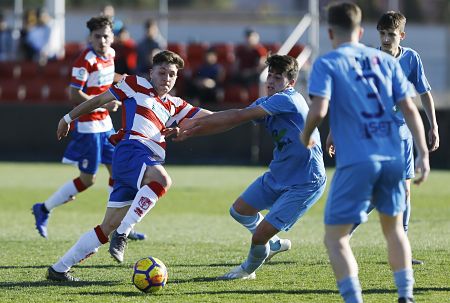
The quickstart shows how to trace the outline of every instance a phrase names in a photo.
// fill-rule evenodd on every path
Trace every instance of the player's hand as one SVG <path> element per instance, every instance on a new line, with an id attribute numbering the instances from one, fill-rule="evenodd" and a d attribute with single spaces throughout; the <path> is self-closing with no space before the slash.
<path id="1" fill-rule="evenodd" d="M 306 148 L 310 149 L 316 144 L 314 140 L 309 136 L 307 136 L 303 133 L 301 133 L 301 141 Z"/>
<path id="2" fill-rule="evenodd" d="M 416 169 L 415 167 L 415 172 L 419 174 L 419 177 L 414 180 L 414 184 L 418 185 L 425 181 L 426 181 L 430 171 L 429 160 L 428 155 L 424 156 L 419 155 L 416 159 L 415 161 Z"/>
<path id="3" fill-rule="evenodd" d="M 195 134 L 196 130 L 198 130 L 200 126 L 198 123 L 197 119 L 185 119 L 180 126 L 182 127 L 179 130 L 176 138 L 173 138 L 173 142 L 174 141 L 178 142 L 183 141 L 191 137 Z"/>
<path id="4" fill-rule="evenodd" d="M 330 134 L 327 136 L 326 143 L 326 149 L 329 156 L 332 159 L 335 154 L 335 148 L 333 140 L 331 135 Z"/>
<path id="5" fill-rule="evenodd" d="M 161 130 L 161 134 L 168 138 L 172 136 L 173 136 L 177 137 L 180 131 L 180 128 L 178 127 L 171 127 L 167 128 L 163 128 L 165 129 Z"/>
<path id="6" fill-rule="evenodd" d="M 57 133 L 57 139 L 60 140 L 64 137 L 66 137 L 69 131 L 70 127 L 70 125 L 66 123 L 64 119 L 60 119 L 60 120 L 58 124 Z"/>
<path id="7" fill-rule="evenodd" d="M 102 107 L 106 108 L 108 111 L 112 112 L 116 112 L 118 109 L 122 104 L 121 102 L 117 100 L 112 100 L 114 101 L 109 102 Z"/>
<path id="8" fill-rule="evenodd" d="M 432 152 L 438 149 L 439 147 L 440 142 L 439 137 L 438 128 L 436 127 L 432 127 L 428 132 L 428 142 L 430 146 L 429 151 Z"/>

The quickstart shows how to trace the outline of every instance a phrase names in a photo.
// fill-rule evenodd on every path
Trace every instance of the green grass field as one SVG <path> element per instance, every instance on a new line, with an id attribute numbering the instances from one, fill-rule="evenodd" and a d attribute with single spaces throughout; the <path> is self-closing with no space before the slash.
<path id="1" fill-rule="evenodd" d="M 136 229 L 148 233 L 148 241 L 129 243 L 124 265 L 115 264 L 104 247 L 95 255 L 73 269 L 74 275 L 84 281 L 76 284 L 61 284 L 45 281 L 46 268 L 56 261 L 86 231 L 101 222 L 107 199 L 105 170 L 101 170 L 95 186 L 77 197 L 75 201 L 54 210 L 50 219 L 48 240 L 41 238 L 34 227 L 34 220 L 30 210 L 33 203 L 44 200 L 62 183 L 76 175 L 76 169 L 59 164 L 32 164 L 0 163 L 0 302 L 239 302 L 341 302 L 323 244 L 323 224 L 322 215 L 326 194 L 290 232 L 280 235 L 292 239 L 293 249 L 287 253 L 278 255 L 257 271 L 257 279 L 252 281 L 216 281 L 215 278 L 243 261 L 248 251 L 250 234 L 228 215 L 229 206 L 247 185 L 265 169 L 260 167 L 174 166 L 166 167 L 174 182 L 173 187 Z M 450 302 L 450 171 L 432 171 L 427 183 L 413 189 L 413 210 L 409 234 L 415 257 L 426 261 L 425 265 L 415 267 L 415 294 L 417 302 Z M 391 273 L 386 260 L 385 244 L 381 234 L 377 216 L 372 214 L 368 223 L 361 226 L 352 239 L 352 245 L 360 266 L 360 276 L 365 302 L 396 302 L 396 294 Z M 160 258 L 167 265 L 169 272 L 169 283 L 163 291 L 152 295 L 139 292 L 131 283 L 132 267 L 135 261 L 149 255 Z"/>

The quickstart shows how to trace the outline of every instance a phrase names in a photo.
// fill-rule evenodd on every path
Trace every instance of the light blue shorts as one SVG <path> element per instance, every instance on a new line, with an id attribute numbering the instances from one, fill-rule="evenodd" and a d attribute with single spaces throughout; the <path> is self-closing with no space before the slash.
<path id="1" fill-rule="evenodd" d="M 414 150 L 413 139 L 409 138 L 407 139 L 402 140 L 402 146 L 404 151 L 405 165 L 405 174 L 404 178 L 407 179 L 411 179 L 415 177 L 414 158 Z"/>
<path id="2" fill-rule="evenodd" d="M 110 135 L 114 134 L 113 130 L 107 132 L 95 133 L 80 133 L 75 130 L 71 131 L 71 139 L 65 151 L 63 161 L 65 163 L 70 163 L 77 164 L 80 171 L 90 174 L 95 174 L 97 171 L 100 164 L 112 164 L 112 156 L 114 151 L 114 147 L 108 140 Z"/>
<path id="3" fill-rule="evenodd" d="M 367 221 L 367 210 L 371 201 L 378 211 L 387 215 L 394 216 L 404 211 L 405 203 L 404 166 L 403 160 L 395 160 L 391 161 L 371 162 L 363 162 L 341 168 L 336 169 L 330 189 L 325 209 L 325 224 L 350 224 L 361 223 Z"/>
<path id="4" fill-rule="evenodd" d="M 141 186 L 142 179 L 146 168 L 149 166 L 162 165 L 163 161 L 155 161 L 153 152 L 147 147 L 136 140 L 123 140 L 116 145 L 113 157 L 112 172 L 112 176 L 114 180 L 113 190 L 109 197 L 108 207 L 113 207 L 117 208 L 126 206 L 131 204 Z"/>
<path id="5" fill-rule="evenodd" d="M 309 208 L 317 202 L 322 195 L 324 191 L 326 183 L 326 177 L 311 183 L 289 186 L 283 186 L 278 184 L 270 172 L 267 172 L 252 183 L 244 192 L 241 197 L 246 203 L 259 210 L 268 209 L 269 211 L 264 219 L 277 229 L 285 231 L 289 230 Z"/>

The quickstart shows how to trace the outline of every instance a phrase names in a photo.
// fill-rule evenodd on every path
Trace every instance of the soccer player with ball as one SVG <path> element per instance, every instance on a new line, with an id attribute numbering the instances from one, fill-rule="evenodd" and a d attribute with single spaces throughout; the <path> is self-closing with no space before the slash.
<path id="1" fill-rule="evenodd" d="M 182 99 L 169 94 L 176 82 L 178 70 L 184 68 L 184 60 L 178 55 L 170 51 L 162 51 L 154 56 L 152 69 L 150 71 L 150 81 L 138 76 L 127 76 L 104 93 L 89 100 L 77 106 L 60 120 L 57 131 L 57 138 L 61 139 L 67 135 L 71 121 L 116 99 L 122 101 L 123 111 L 123 127 L 114 138 L 117 143 L 113 156 L 112 174 L 115 181 L 112 193 L 110 195 L 105 215 L 102 223 L 81 236 L 77 243 L 56 263 L 49 267 L 47 276 L 48 280 L 65 281 L 78 281 L 69 272 L 71 267 L 96 252 L 100 246 L 108 242 L 108 237 L 112 233 L 109 251 L 112 257 L 119 262 L 123 261 L 126 244 L 128 235 L 136 223 L 140 222 L 143 218 L 155 205 L 160 198 L 165 194 L 172 184 L 171 178 L 163 167 L 165 156 L 165 138 L 161 131 L 170 125 L 181 123 L 187 118 L 209 114 L 210 112 L 193 106 Z"/>
<path id="2" fill-rule="evenodd" d="M 319 132 L 315 129 L 313 135 L 315 141 L 320 142 L 310 149 L 305 148 L 300 141 L 299 134 L 303 129 L 308 110 L 308 106 L 301 94 L 294 89 L 294 85 L 297 79 L 299 69 L 296 59 L 289 56 L 274 55 L 267 58 L 268 73 L 266 85 L 268 95 L 260 98 L 244 109 L 232 109 L 219 112 L 201 118 L 187 120 L 182 126 L 175 140 L 183 140 L 189 137 L 222 132 L 246 122 L 252 121 L 263 124 L 272 136 L 274 143 L 273 159 L 269 166 L 269 170 L 257 179 L 241 194 L 230 208 L 230 215 L 252 233 L 251 245 L 246 260 L 241 264 L 219 278 L 224 280 L 239 279 L 256 279 L 255 271 L 276 254 L 291 249 L 291 242 L 287 239 L 280 239 L 277 235 L 281 230 L 287 231 L 314 205 L 324 192 L 326 182 L 326 178 Z M 269 210 L 265 217 L 259 212 L 265 209 Z"/>
<path id="3" fill-rule="evenodd" d="M 399 129 L 391 109 L 396 106 L 401 110 L 416 144 L 418 154 L 416 166 L 421 175 L 414 181 L 418 184 L 426 180 L 429 173 L 428 153 L 423 124 L 418 111 L 411 98 L 414 94 L 411 90 L 399 62 L 392 56 L 384 52 L 358 43 L 364 31 L 361 25 L 362 14 L 358 5 L 349 2 L 330 5 L 328 9 L 328 33 L 334 50 L 318 58 L 315 62 L 310 76 L 309 89 L 312 102 L 302 137 L 302 142 L 311 149 L 317 141 L 310 135 L 326 115 L 330 105 L 330 127 L 336 147 L 336 169 L 330 189 L 325 210 L 325 244 L 336 279 L 339 291 L 345 302 L 363 303 L 361 287 L 358 276 L 358 266 L 350 245 L 350 230 L 355 223 L 361 223 L 367 220 L 367 209 L 371 201 L 379 213 L 382 230 L 387 242 L 388 260 L 393 273 L 398 295 L 398 302 L 413 302 L 413 288 L 414 280 L 412 266 L 411 248 L 407 237 L 402 227 L 402 214 L 405 207 L 404 170 L 404 157 Z"/>

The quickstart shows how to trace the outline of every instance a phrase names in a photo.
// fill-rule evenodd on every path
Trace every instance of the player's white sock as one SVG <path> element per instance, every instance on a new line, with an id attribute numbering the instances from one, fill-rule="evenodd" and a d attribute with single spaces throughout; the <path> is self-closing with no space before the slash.
<path id="1" fill-rule="evenodd" d="M 127 213 L 123 219 L 120 225 L 117 229 L 117 234 L 124 234 L 128 235 L 133 228 L 136 223 L 140 222 L 145 215 L 154 207 L 159 198 L 165 194 L 166 190 L 160 183 L 156 182 L 150 182 L 149 184 L 142 187 L 137 193 Z"/>
<path id="2" fill-rule="evenodd" d="M 108 243 L 108 238 L 103 232 L 99 225 L 93 229 L 83 234 L 75 244 L 75 245 L 71 247 L 59 261 L 52 266 L 55 271 L 60 272 L 67 272 L 73 266 L 77 264 L 97 252 L 99 247 L 103 244 Z"/>
<path id="3" fill-rule="evenodd" d="M 50 211 L 54 208 L 62 204 L 72 200 L 74 196 L 80 192 L 84 191 L 87 187 L 82 183 L 80 177 L 75 179 L 67 182 L 63 185 L 46 200 L 44 204 L 47 210 Z"/>
<path id="4" fill-rule="evenodd" d="M 115 180 L 110 177 L 108 183 L 108 193 L 111 194 L 113 190 L 114 181 Z"/>

